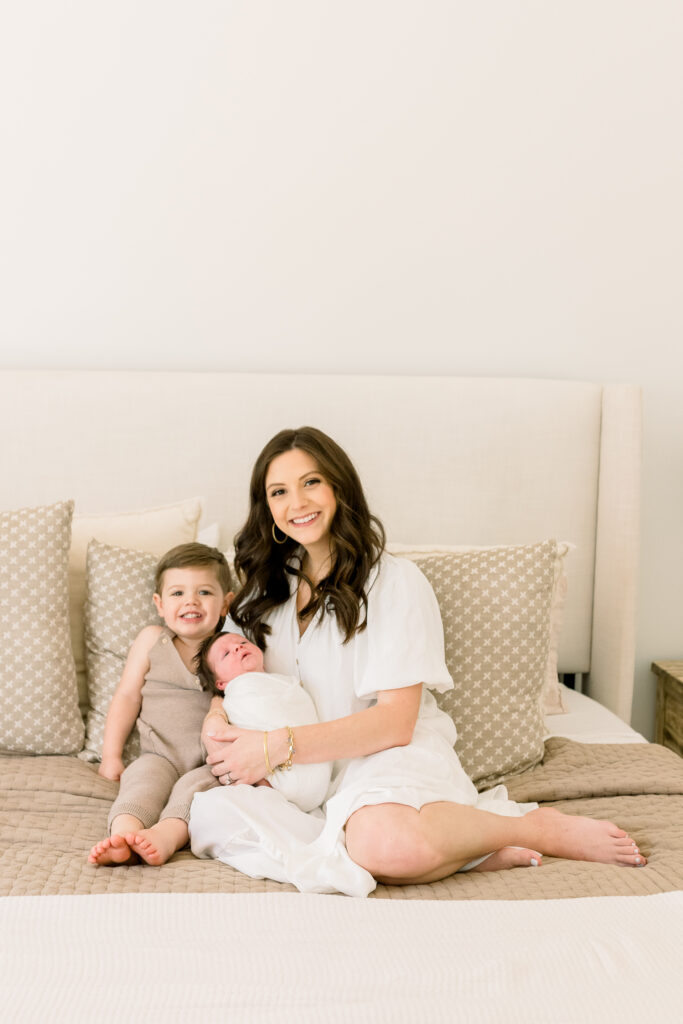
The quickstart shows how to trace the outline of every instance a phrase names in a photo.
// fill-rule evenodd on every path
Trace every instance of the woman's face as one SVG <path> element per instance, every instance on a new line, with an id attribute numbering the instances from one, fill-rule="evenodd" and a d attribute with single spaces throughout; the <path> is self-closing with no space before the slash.
<path id="1" fill-rule="evenodd" d="M 333 489 L 321 474 L 314 458 L 300 449 L 293 449 L 277 456 L 271 461 L 266 474 L 266 497 L 271 514 L 278 529 L 308 549 L 323 544 L 329 546 L 330 528 L 337 508 L 337 504 Z"/>

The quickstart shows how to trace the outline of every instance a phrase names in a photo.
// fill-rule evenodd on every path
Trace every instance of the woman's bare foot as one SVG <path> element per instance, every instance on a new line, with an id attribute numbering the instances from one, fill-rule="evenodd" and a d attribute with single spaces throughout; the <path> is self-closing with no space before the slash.
<path id="1" fill-rule="evenodd" d="M 542 855 L 535 850 L 514 846 L 507 846 L 489 856 L 470 870 L 482 872 L 500 870 L 518 867 L 539 866 L 542 862 Z"/>
<path id="2" fill-rule="evenodd" d="M 189 837 L 187 824 L 180 819 L 166 818 L 149 828 L 129 833 L 125 837 L 127 844 L 146 863 L 155 866 L 163 865 L 173 854 L 187 844 Z"/>
<path id="3" fill-rule="evenodd" d="M 88 857 L 88 862 L 97 865 L 122 865 L 138 863 L 139 858 L 129 845 L 126 838 L 121 835 L 115 834 L 104 839 L 93 846 Z"/>
<path id="4" fill-rule="evenodd" d="M 648 862 L 632 839 L 625 831 L 609 821 L 564 814 L 553 808 L 538 808 L 525 816 L 540 829 L 538 844 L 549 855 L 570 859 L 628 866 L 643 866 Z"/>

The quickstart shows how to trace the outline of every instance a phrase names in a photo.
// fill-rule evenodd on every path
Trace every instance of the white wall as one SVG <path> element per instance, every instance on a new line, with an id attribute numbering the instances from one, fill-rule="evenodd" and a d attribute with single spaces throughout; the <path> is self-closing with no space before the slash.
<path id="1" fill-rule="evenodd" d="M 0 365 L 16 367 L 199 368 L 476 374 L 624 380 L 642 384 L 645 400 L 643 553 L 634 725 L 651 736 L 655 711 L 650 660 L 683 655 L 683 404 L 680 397 L 683 257 L 682 6 L 677 0 L 577 0 L 571 3 L 497 0 L 476 4 L 445 0 L 232 0 L 121 0 L 115 5 L 82 0 L 25 0 L 3 15 L 0 31 L 0 93 L 3 151 L 0 172 Z"/>

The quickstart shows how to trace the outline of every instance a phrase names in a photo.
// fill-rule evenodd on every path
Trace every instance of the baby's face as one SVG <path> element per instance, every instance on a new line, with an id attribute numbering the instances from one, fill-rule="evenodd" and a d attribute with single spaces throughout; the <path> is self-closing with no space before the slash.
<path id="1" fill-rule="evenodd" d="M 207 662 L 215 676 L 217 687 L 222 690 L 236 677 L 244 673 L 256 671 L 263 671 L 263 654 L 259 648 L 241 635 L 229 633 L 223 633 L 212 645 L 207 656 Z"/>

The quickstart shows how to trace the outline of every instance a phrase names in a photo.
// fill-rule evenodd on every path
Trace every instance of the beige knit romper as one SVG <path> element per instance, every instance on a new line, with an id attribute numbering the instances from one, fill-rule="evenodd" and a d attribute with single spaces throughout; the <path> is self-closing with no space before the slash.
<path id="1" fill-rule="evenodd" d="M 209 709 L 212 694 L 202 689 L 199 676 L 192 674 L 185 666 L 173 643 L 174 634 L 165 625 L 149 656 L 150 666 L 142 691 L 142 702 L 137 724 L 140 736 L 141 755 L 122 773 L 119 794 L 111 808 L 108 819 L 109 830 L 114 816 L 128 814 L 137 817 L 146 828 L 164 818 L 174 817 L 189 821 L 190 807 L 194 794 L 219 784 L 205 763 L 206 752 L 200 738 L 202 723 Z"/>

